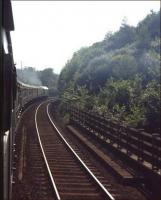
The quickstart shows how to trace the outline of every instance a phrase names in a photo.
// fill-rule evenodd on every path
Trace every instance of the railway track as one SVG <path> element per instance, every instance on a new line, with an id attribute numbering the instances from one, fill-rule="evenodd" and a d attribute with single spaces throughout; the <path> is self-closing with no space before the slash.
<path id="1" fill-rule="evenodd" d="M 55 195 L 55 199 L 62 200 L 86 199 L 90 200 L 91 199 L 98 199 L 96 200 L 106 199 L 115 200 L 115 194 L 107 190 L 105 186 L 100 182 L 101 176 L 95 169 L 95 176 L 93 173 L 87 166 L 85 163 L 89 163 L 88 162 L 85 157 L 85 162 L 79 157 L 76 151 L 80 151 L 78 149 L 74 150 L 68 143 L 63 136 L 59 131 L 52 120 L 49 113 L 48 108 L 49 104 L 45 103 L 41 103 L 37 108 L 35 114 L 35 121 L 38 138 L 43 156 L 45 163 L 52 185 Z M 110 185 L 107 181 L 103 180 L 105 185 Z M 93 169 L 95 168 L 93 165 Z"/>
<path id="2" fill-rule="evenodd" d="M 84 199 L 99 200 L 111 199 L 120 200 L 144 200 L 146 199 L 131 187 L 125 186 L 118 183 L 107 168 L 105 168 L 98 161 L 93 153 L 88 151 L 88 148 L 82 143 L 72 134 L 62 127 L 55 118 L 55 112 L 50 104 L 51 100 L 35 104 L 25 112 L 24 112 L 16 138 L 17 157 L 15 174 L 14 178 L 15 182 L 13 189 L 13 196 L 12 200 L 33 200 L 37 199 L 42 200 L 86 200 Z"/>
<path id="3" fill-rule="evenodd" d="M 44 200 L 54 200 L 53 196 L 54 194 L 52 190 L 52 186 L 50 181 L 48 175 L 41 150 L 38 141 L 37 135 L 35 134 L 36 130 L 34 120 L 35 111 L 37 107 L 41 103 L 35 103 L 27 108 L 25 112 L 21 115 L 21 121 L 18 128 L 15 139 L 16 147 L 14 157 L 15 157 L 14 161 L 15 161 L 14 165 L 15 169 L 13 175 L 14 182 L 13 186 L 12 195 L 12 200 L 31 200 L 35 199 Z"/>

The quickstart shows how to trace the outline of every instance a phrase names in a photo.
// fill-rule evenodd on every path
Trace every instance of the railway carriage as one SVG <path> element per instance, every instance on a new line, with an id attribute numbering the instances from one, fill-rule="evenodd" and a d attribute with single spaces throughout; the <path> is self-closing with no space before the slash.
<path id="1" fill-rule="evenodd" d="M 11 37 L 10 32 L 14 30 L 14 23 L 13 19 L 11 1 L 9 0 L 2 0 L 2 17 L 1 15 L 2 22 L 0 31 L 1 33 L 1 50 L 0 57 L 1 55 L 0 80 L 0 170 L 0 183 L 2 187 L 0 189 L 0 195 L 3 200 L 7 200 L 11 199 L 12 194 L 12 185 L 13 181 L 12 174 L 13 167 L 12 165 L 13 145 L 14 131 L 17 114 L 19 110 L 23 108 L 28 104 L 32 102 L 35 98 L 47 96 L 48 88 L 43 86 L 33 86 L 22 83 L 19 81 L 17 81 L 16 70 L 14 63 L 13 57 Z"/>
<path id="2" fill-rule="evenodd" d="M 16 106 L 17 112 L 20 108 L 24 108 L 28 103 L 32 102 L 32 100 L 37 98 L 39 97 L 43 98 L 42 97 L 48 96 L 48 88 L 44 86 L 36 86 L 23 83 L 19 81 L 17 81 L 17 91 L 16 102 Z"/>
<path id="3" fill-rule="evenodd" d="M 1 167 L 0 174 L 0 179 L 1 189 L 0 193 L 2 198 L 6 200 L 7 199 L 11 198 L 11 186 L 12 178 L 11 174 L 12 148 L 11 149 L 12 142 L 12 138 L 11 121 L 12 111 L 14 107 L 14 100 L 16 96 L 16 70 L 13 62 L 12 47 L 11 41 L 10 32 L 14 30 L 14 26 L 12 12 L 11 2 L 8 0 L 3 0 L 1 6 L 2 4 L 2 15 L 1 20 L 2 18 L 1 30 L 0 28 L 1 34 L 1 64 L 0 71 L 1 69 L 0 78 L 0 123 L 0 154 L 1 152 L 0 159 L 0 169 Z"/>

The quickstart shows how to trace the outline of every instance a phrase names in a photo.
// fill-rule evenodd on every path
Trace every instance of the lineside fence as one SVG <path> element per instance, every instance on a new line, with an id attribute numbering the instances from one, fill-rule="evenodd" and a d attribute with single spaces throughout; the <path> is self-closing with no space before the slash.
<path id="1" fill-rule="evenodd" d="M 141 164 L 143 164 L 154 171 L 160 174 L 161 168 L 161 135 L 157 133 L 150 134 L 141 129 L 131 128 L 127 126 L 103 117 L 95 113 L 91 113 L 84 110 L 81 110 L 75 107 L 68 107 L 68 111 L 70 114 L 70 123 L 82 129 L 87 133 L 92 136 L 93 135 L 100 140 L 101 140 L 116 149 L 124 153 Z"/>

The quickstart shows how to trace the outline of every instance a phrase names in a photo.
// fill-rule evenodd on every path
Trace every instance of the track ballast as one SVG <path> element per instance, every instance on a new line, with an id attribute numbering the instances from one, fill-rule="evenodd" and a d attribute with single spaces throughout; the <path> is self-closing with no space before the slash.
<path id="1" fill-rule="evenodd" d="M 45 101 L 45 102 L 34 104 L 23 114 L 21 125 L 17 134 L 16 135 L 16 141 L 17 145 L 16 154 L 17 159 L 16 164 L 16 168 L 14 176 L 15 183 L 13 186 L 13 200 L 33 200 L 37 199 L 42 200 L 83 200 L 87 199 L 96 200 L 110 200 L 144 200 L 146 199 L 131 187 L 118 185 L 120 184 L 111 177 L 111 172 L 106 169 L 102 171 L 102 168 L 98 162 L 98 160 L 93 159 L 87 148 L 68 134 L 64 129 L 60 128 L 52 119 L 54 114 L 52 110 L 51 111 L 50 101 Z M 135 195 L 131 194 L 135 192 Z"/>
<path id="2" fill-rule="evenodd" d="M 61 134 L 55 125 L 50 116 L 48 110 L 48 103 L 43 103 L 36 109 L 35 120 L 36 126 L 40 144 L 44 157 L 49 174 L 55 193 L 57 199 L 98 199 L 96 200 L 103 199 L 109 199 L 114 200 L 114 197 L 112 195 L 103 185 L 97 178 L 90 170 L 83 161 L 83 160 L 79 158 L 78 154 L 72 148 Z"/>

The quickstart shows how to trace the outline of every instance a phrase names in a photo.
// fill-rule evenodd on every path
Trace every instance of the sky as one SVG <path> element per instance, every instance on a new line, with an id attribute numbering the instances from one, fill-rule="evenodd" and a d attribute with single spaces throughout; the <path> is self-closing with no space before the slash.
<path id="1" fill-rule="evenodd" d="M 42 70 L 46 68 L 53 68 L 55 73 L 59 73 L 69 59 L 71 59 L 74 52 L 78 51 L 82 47 L 87 47 L 104 39 L 105 35 L 110 31 L 114 32 L 118 30 L 122 21 L 126 16 L 128 25 L 136 26 L 139 21 L 143 20 L 150 11 L 150 10 L 159 11 L 160 7 L 160 1 L 156 1 L 151 1 L 12 1 L 12 5 L 15 29 L 11 34 L 14 60 L 17 68 L 28 66 L 36 68 L 38 70 Z"/>

